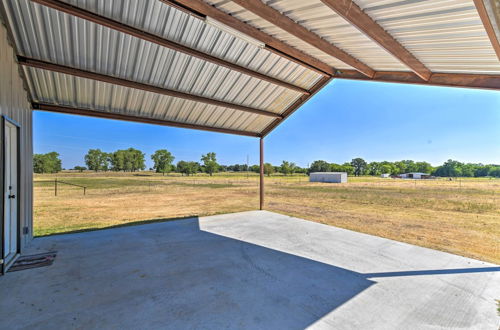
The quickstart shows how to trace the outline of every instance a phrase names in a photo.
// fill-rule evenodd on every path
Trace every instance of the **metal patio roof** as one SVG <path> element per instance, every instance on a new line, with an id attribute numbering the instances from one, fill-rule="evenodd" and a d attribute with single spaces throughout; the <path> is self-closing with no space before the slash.
<path id="1" fill-rule="evenodd" d="M 174 0 L 1 0 L 3 18 L 11 34 L 34 109 L 136 121 L 260 137 L 266 135 L 332 79 L 354 79 L 492 89 L 500 90 L 500 1 L 496 0 L 306 0 Z"/>

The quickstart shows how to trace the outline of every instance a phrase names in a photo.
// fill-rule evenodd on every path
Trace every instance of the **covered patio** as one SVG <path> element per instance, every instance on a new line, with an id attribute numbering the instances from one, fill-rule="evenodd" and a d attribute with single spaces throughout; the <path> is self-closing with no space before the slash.
<path id="1" fill-rule="evenodd" d="M 448 328 L 493 329 L 499 324 L 494 303 L 500 289 L 500 267 L 492 264 L 264 211 L 247 212 L 132 226 L 75 234 L 60 235 L 35 239 L 29 251 L 34 253 L 57 251 L 56 262 L 51 266 L 6 274 L 1 280 L 0 296 L 10 298 L 0 300 L 0 329 L 45 328 L 127 329 L 131 328 L 276 329 L 300 329 L 311 327 L 322 329 L 427 329 Z"/>
<path id="2" fill-rule="evenodd" d="M 350 328 L 388 329 L 457 328 L 486 329 L 498 327 L 496 304 L 500 287 L 500 269 L 496 265 L 267 212 L 264 201 L 264 138 L 332 80 L 339 79 L 500 90 L 499 1 L 484 0 L 409 1 L 257 0 L 150 0 L 146 1 L 0 0 L 0 111 L 3 133 L 8 126 L 10 146 L 2 142 L 2 244 L 1 273 L 6 272 L 21 254 L 57 251 L 56 261 L 49 267 L 7 273 L 0 278 L 0 329 L 24 328 L 251 328 L 255 329 Z M 130 121 L 240 135 L 260 139 L 260 204 L 251 212 L 213 216 L 33 239 L 32 111 L 44 111 Z"/>

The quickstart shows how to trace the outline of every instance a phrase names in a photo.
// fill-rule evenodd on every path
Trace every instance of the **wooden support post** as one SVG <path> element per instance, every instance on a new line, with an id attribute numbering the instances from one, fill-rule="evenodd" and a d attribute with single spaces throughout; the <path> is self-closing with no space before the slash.
<path id="1" fill-rule="evenodd" d="M 263 210 L 264 204 L 264 138 L 260 138 L 260 210 Z"/>
<path id="2" fill-rule="evenodd" d="M 58 189 L 57 182 L 57 177 L 54 182 L 55 182 L 55 187 L 54 185 L 55 190 L 54 191 L 56 197 L 57 195 L 57 187 Z"/>

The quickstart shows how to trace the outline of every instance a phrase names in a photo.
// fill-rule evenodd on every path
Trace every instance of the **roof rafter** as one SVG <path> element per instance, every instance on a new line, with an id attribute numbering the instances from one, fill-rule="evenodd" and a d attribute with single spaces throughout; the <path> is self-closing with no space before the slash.
<path id="1" fill-rule="evenodd" d="M 474 3 L 488 36 L 493 47 L 499 60 L 500 60 L 500 42 L 497 36 L 494 28 L 487 11 L 485 6 L 482 0 L 474 0 Z"/>
<path id="2" fill-rule="evenodd" d="M 258 109 L 199 96 L 185 93 L 168 89 L 128 80 L 111 76 L 66 66 L 29 58 L 22 56 L 18 56 L 18 62 L 22 65 L 61 73 L 80 77 L 104 82 L 108 83 L 155 93 L 184 99 L 197 102 L 223 107 L 270 117 L 281 118 L 281 115 L 270 111 Z"/>
<path id="3" fill-rule="evenodd" d="M 283 114 L 283 118 L 277 118 L 262 131 L 262 137 L 264 137 L 277 127 L 279 124 L 291 115 L 297 110 L 306 102 L 316 93 L 318 92 L 331 81 L 334 77 L 325 77 L 318 81 L 315 86 L 311 90 L 313 95 L 308 96 L 304 96 L 300 98 L 286 109 Z M 356 70 L 355 72 L 359 74 Z"/>
<path id="4" fill-rule="evenodd" d="M 370 78 L 374 75 L 375 71 L 368 66 L 339 48 L 335 46 L 291 19 L 285 15 L 265 4 L 260 0 L 231 0 L 240 6 L 287 32 L 307 43 L 347 64 Z"/>
<path id="5" fill-rule="evenodd" d="M 378 44 L 413 71 L 421 78 L 425 80 L 429 79 L 431 75 L 431 71 L 393 37 L 386 31 L 367 14 L 352 0 L 345 0 L 341 1 L 335 0 L 321 0 L 323 3 L 359 30 Z"/>
<path id="6" fill-rule="evenodd" d="M 59 0 L 30 0 L 40 4 L 66 13 L 92 22 L 118 31 L 146 41 L 151 42 L 170 49 L 222 66 L 227 68 L 253 77 L 303 94 L 308 95 L 310 92 L 303 88 L 247 68 L 210 55 L 197 50 L 166 39 L 158 36 L 138 29 L 108 18 L 69 4 L 63 2 Z"/>
<path id="7" fill-rule="evenodd" d="M 177 7 L 182 6 L 202 15 L 210 17 L 236 30 L 264 43 L 267 49 L 287 58 L 312 70 L 324 75 L 333 75 L 336 69 L 325 63 L 283 42 L 260 30 L 230 15 L 215 7 L 208 4 L 202 0 L 159 0 L 169 5 Z"/>
<path id="8" fill-rule="evenodd" d="M 377 71 L 372 79 L 354 70 L 344 70 L 338 72 L 333 78 L 324 78 L 317 83 L 311 90 L 312 96 L 304 96 L 300 98 L 285 111 L 283 113 L 283 118 L 276 119 L 262 131 L 262 138 L 270 133 L 280 124 L 298 109 L 316 93 L 329 83 L 332 79 L 347 79 L 394 83 L 412 84 L 436 86 L 451 87 L 474 88 L 492 90 L 500 90 L 500 75 L 457 74 L 449 73 L 433 73 L 428 81 L 423 80 L 418 76 L 411 72 L 387 71 Z"/>
<path id="9" fill-rule="evenodd" d="M 93 117 L 111 119 L 135 122 L 152 124 L 166 126 L 202 130 L 214 132 L 232 134 L 254 137 L 260 137 L 259 133 L 231 129 L 219 128 L 207 126 L 169 121 L 145 117 L 134 116 L 115 113 L 98 110 L 71 107 L 53 104 L 32 102 L 32 106 L 33 110 L 37 110 L 60 113 Z"/>
<path id="10" fill-rule="evenodd" d="M 373 78 L 368 78 L 362 75 L 358 72 L 354 70 L 343 70 L 336 75 L 335 78 L 385 82 L 425 85 L 451 87 L 473 88 L 491 90 L 500 90 L 500 75 L 478 74 L 446 73 L 433 73 L 428 81 L 423 80 L 415 74 L 411 72 L 387 71 L 377 71 Z"/>

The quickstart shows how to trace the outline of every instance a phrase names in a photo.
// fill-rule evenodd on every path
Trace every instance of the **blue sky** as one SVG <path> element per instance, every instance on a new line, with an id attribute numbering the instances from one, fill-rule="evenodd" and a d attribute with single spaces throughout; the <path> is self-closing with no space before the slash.
<path id="1" fill-rule="evenodd" d="M 338 80 L 334 80 L 269 135 L 265 141 L 265 161 L 278 165 L 284 160 L 292 161 L 303 167 L 315 160 L 322 159 L 331 162 L 342 163 L 358 156 L 370 161 L 413 159 L 418 161 L 425 160 L 434 165 L 438 165 L 450 158 L 466 162 L 500 163 L 500 92 L 466 89 Z M 177 160 L 192 160 L 199 161 L 202 154 L 211 151 L 216 152 L 220 164 L 246 163 L 247 155 L 251 164 L 258 163 L 258 139 L 254 138 L 143 124 L 42 112 L 34 112 L 34 153 L 60 152 L 64 168 L 71 168 L 77 165 L 84 165 L 83 157 L 89 148 L 99 148 L 107 152 L 132 147 L 139 149 L 146 153 L 147 167 L 151 166 L 150 154 L 156 150 L 166 148 L 174 154 Z"/>

